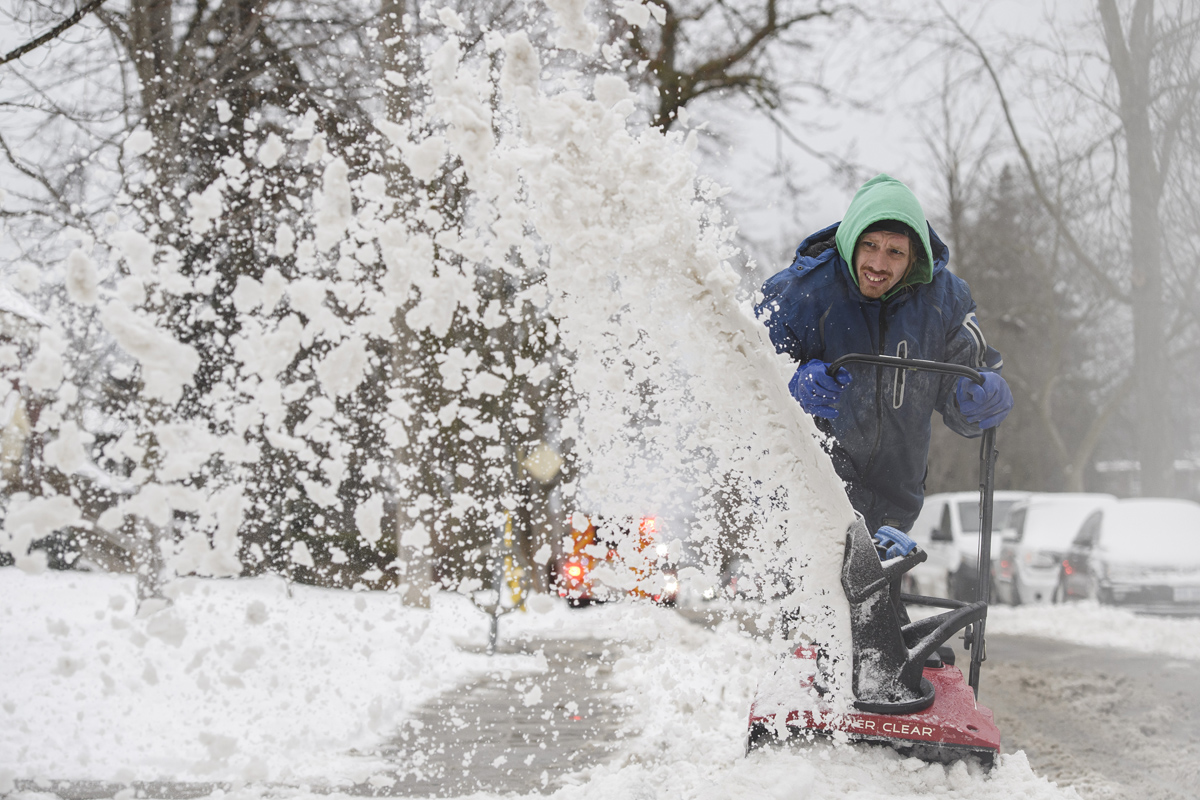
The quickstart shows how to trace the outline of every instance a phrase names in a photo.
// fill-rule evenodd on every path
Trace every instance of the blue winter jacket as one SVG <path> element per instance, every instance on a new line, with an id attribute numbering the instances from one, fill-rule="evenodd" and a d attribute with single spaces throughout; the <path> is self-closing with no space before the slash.
<path id="1" fill-rule="evenodd" d="M 814 359 L 830 362 L 847 353 L 882 354 L 963 364 L 978 369 L 1000 370 L 1001 355 L 987 345 L 975 315 L 976 305 L 965 282 L 946 269 L 950 251 L 929 227 L 934 264 L 931 282 L 905 287 L 883 301 L 863 296 L 834 244 L 837 223 L 808 237 L 799 247 L 794 263 L 765 282 L 757 312 L 766 324 L 777 351 L 789 354 L 799 365 Z M 814 418 L 819 429 L 833 438 L 825 444 L 855 509 L 864 516 L 871 532 L 886 524 L 908 531 L 922 507 L 933 410 L 940 412 L 949 428 L 969 438 L 981 435 L 978 427 L 967 422 L 959 411 L 954 393 L 957 377 L 851 363 L 846 367 L 854 378 L 838 402 L 839 416 L 832 420 Z"/>

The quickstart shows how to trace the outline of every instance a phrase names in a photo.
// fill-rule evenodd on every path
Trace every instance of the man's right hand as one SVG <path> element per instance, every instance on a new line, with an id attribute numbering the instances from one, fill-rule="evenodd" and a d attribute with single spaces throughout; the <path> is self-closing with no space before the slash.
<path id="1" fill-rule="evenodd" d="M 799 367 L 789 382 L 789 391 L 805 411 L 814 416 L 832 419 L 838 416 L 836 405 L 842 392 L 851 383 L 851 374 L 844 368 L 839 368 L 835 378 L 827 373 L 828 363 L 818 360 L 813 360 Z"/>

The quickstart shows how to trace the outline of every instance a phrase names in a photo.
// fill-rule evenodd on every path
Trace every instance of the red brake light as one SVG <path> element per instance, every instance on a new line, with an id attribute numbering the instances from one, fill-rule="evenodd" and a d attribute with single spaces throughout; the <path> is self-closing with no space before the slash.
<path id="1" fill-rule="evenodd" d="M 1063 569 L 1065 574 L 1069 575 L 1073 574 L 1073 568 L 1068 560 L 1063 560 Z"/>

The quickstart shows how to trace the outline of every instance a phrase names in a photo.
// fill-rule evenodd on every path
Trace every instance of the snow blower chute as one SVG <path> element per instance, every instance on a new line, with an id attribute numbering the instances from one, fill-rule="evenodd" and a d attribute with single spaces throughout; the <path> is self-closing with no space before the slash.
<path id="1" fill-rule="evenodd" d="M 826 689 L 827 659 L 820 646 L 802 645 L 793 650 L 794 660 L 779 673 L 783 682 L 759 691 L 751 708 L 747 751 L 767 743 L 799 738 L 829 737 L 845 741 L 882 743 L 927 761 L 950 762 L 972 755 L 990 767 L 1001 741 L 990 710 L 977 704 L 980 669 L 985 656 L 984 631 L 990 591 L 990 563 L 996 428 L 983 433 L 980 456 L 979 594 L 975 603 L 901 593 L 901 577 L 927 557 L 911 538 L 888 526 L 871 535 L 860 518 L 847 532 L 841 583 L 850 606 L 853 702 L 850 711 L 835 711 Z M 836 360 L 827 368 L 831 375 L 847 362 L 957 375 L 982 384 L 980 372 L 955 364 L 877 355 L 849 354 Z M 971 656 L 968 681 L 954 664 L 953 650 L 943 645 L 960 630 Z M 943 612 L 911 622 L 907 604 L 947 609 Z"/>

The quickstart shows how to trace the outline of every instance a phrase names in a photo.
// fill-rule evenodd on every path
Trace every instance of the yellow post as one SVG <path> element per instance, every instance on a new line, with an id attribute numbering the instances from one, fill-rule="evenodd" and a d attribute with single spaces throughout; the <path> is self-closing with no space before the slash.
<path id="1" fill-rule="evenodd" d="M 514 608 L 525 611 L 525 592 L 523 584 L 523 580 L 525 569 L 515 556 L 515 541 L 511 513 L 506 511 L 503 542 L 505 550 L 503 561 L 504 578 L 509 590 L 511 601 Z"/>

